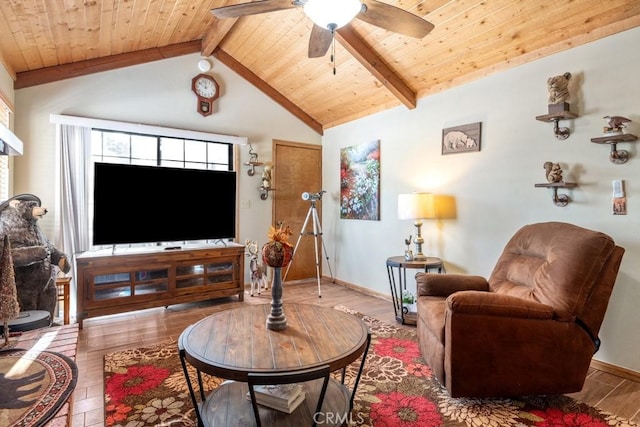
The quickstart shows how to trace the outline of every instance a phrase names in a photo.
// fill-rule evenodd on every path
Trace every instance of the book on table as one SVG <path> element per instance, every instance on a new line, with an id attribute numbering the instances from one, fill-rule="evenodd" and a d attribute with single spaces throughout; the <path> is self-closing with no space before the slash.
<path id="1" fill-rule="evenodd" d="M 258 385 L 254 386 L 254 390 L 256 398 L 256 402 L 261 405 L 283 412 L 290 413 L 305 399 L 305 393 L 301 384 L 283 384 L 281 385 Z M 247 398 L 250 399 L 250 395 L 247 391 Z"/>
<path id="2" fill-rule="evenodd" d="M 305 392 L 300 393 L 290 404 L 280 404 L 272 402 L 261 402 L 257 399 L 257 403 L 262 406 L 282 412 L 287 414 L 291 414 L 305 399 Z"/>

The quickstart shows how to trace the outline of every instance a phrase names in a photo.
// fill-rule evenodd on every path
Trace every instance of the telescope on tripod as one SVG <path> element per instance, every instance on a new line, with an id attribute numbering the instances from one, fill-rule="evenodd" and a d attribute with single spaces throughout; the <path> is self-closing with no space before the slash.
<path id="1" fill-rule="evenodd" d="M 322 196 L 326 191 L 322 190 L 322 191 L 315 193 L 303 192 L 302 195 L 302 199 L 306 201 L 310 201 L 308 200 L 314 201 L 321 200 Z"/>
<path id="2" fill-rule="evenodd" d="M 320 238 L 325 257 L 331 278 L 333 282 L 333 276 L 329 262 L 329 259 L 322 235 L 322 230 L 316 207 L 316 202 L 322 199 L 323 194 L 327 192 L 324 190 L 314 193 L 308 192 L 303 192 L 301 196 L 303 200 L 312 202 L 307 214 L 293 252 L 291 261 L 287 267 L 283 278 L 283 282 L 285 280 L 289 270 L 296 258 L 296 253 L 299 247 L 299 243 L 304 235 L 314 235 L 314 250 L 316 266 L 316 272 L 318 292 L 318 296 L 321 297 L 320 274 L 320 264 L 318 246 L 318 238 Z M 312 222 L 312 231 L 306 231 L 310 219 Z"/>

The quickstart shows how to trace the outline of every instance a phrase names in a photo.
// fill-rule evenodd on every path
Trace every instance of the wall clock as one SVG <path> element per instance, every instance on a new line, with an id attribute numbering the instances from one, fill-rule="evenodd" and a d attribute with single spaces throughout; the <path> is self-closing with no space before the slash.
<path id="1" fill-rule="evenodd" d="M 195 76 L 192 80 L 192 90 L 197 96 L 197 111 L 203 116 L 211 115 L 213 111 L 213 102 L 219 97 L 219 85 L 212 76 L 202 73 Z"/>

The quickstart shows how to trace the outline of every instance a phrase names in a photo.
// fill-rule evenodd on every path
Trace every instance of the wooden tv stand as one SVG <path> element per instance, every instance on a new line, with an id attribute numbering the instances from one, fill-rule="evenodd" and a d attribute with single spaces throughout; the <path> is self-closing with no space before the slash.
<path id="1" fill-rule="evenodd" d="M 112 249 L 85 252 L 76 257 L 77 275 L 77 319 L 81 330 L 85 318 L 156 307 L 225 297 L 237 294 L 240 301 L 244 301 L 244 246 L 236 243 L 227 243 L 226 245 L 190 246 L 168 250 L 161 248 L 138 248 L 120 249 L 112 253 Z"/>

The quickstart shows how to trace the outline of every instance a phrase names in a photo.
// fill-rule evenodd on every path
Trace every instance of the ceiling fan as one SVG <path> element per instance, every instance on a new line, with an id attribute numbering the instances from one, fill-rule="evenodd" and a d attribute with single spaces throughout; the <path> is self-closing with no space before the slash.
<path id="1" fill-rule="evenodd" d="M 214 16 L 221 18 L 234 18 L 302 7 L 305 13 L 314 23 L 310 37 L 308 52 L 310 58 L 322 57 L 326 54 L 334 38 L 335 31 L 350 22 L 355 18 L 386 30 L 416 38 L 423 38 L 434 28 L 432 24 L 418 16 L 397 7 L 375 0 L 261 0 L 216 8 L 211 10 Z"/>

